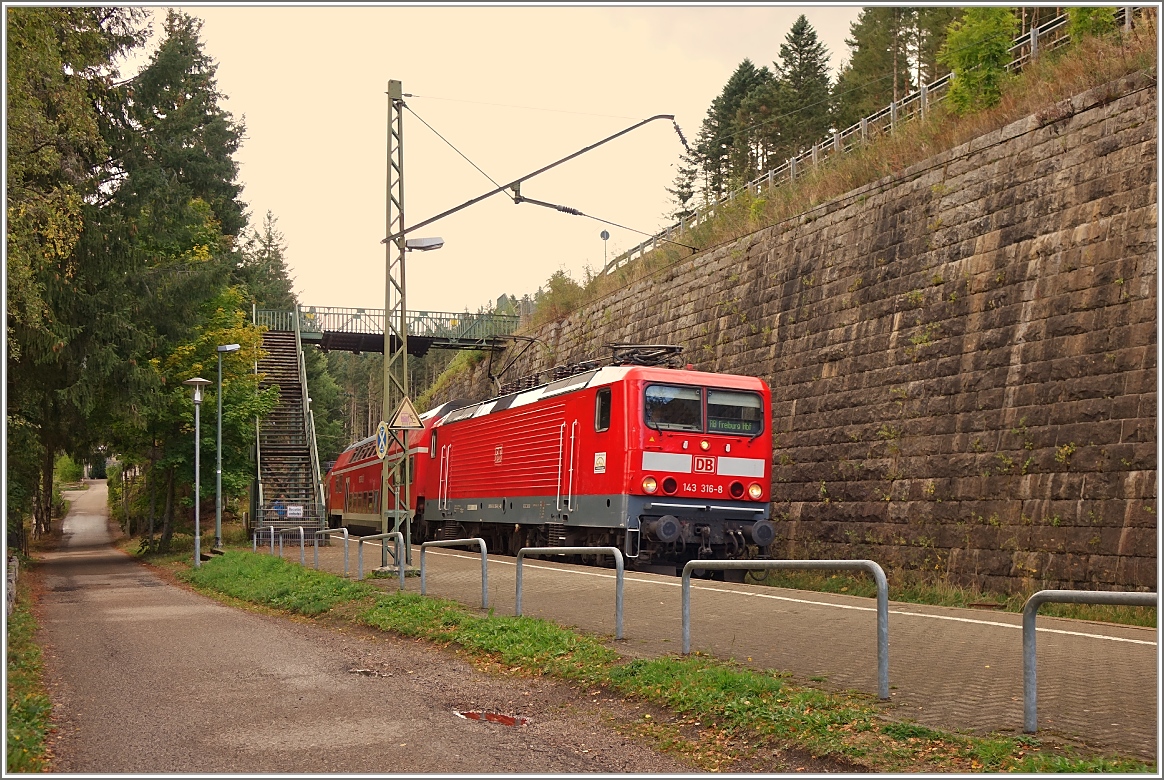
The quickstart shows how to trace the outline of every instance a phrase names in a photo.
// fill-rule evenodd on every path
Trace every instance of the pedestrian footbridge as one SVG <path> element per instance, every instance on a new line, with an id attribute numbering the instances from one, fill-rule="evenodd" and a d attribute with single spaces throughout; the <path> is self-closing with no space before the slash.
<path id="1" fill-rule="evenodd" d="M 271 331 L 297 332 L 301 342 L 314 344 L 326 351 L 371 352 L 384 353 L 384 309 L 306 306 L 301 305 L 294 311 L 255 310 L 254 323 Z M 431 349 L 491 349 L 505 344 L 518 328 L 520 318 L 516 315 L 410 311 L 407 315 L 408 353 L 413 356 L 423 356 Z"/>
<path id="2" fill-rule="evenodd" d="M 325 350 L 384 353 L 384 310 L 376 309 L 300 306 L 294 311 L 253 309 L 253 323 L 263 328 L 263 359 L 256 365 L 261 387 L 279 387 L 279 406 L 256 427 L 257 489 L 252 492 L 251 516 L 255 527 L 302 528 L 313 530 L 324 527 L 326 515 L 320 463 L 303 357 L 303 344 L 314 344 Z M 408 353 L 420 357 L 432 349 L 493 349 L 507 342 L 519 325 L 519 316 L 509 315 L 414 311 L 407 314 Z"/>

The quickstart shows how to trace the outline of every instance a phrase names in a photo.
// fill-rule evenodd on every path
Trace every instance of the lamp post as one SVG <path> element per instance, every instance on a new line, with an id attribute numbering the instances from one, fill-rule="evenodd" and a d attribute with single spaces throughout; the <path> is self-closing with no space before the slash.
<path id="1" fill-rule="evenodd" d="M 438 249 L 444 243 L 440 238 L 406 239 L 406 235 L 496 194 L 510 189 L 515 203 L 530 202 L 574 214 L 581 212 L 521 197 L 519 189 L 522 183 L 655 120 L 668 118 L 674 123 L 674 115 L 653 116 L 509 183 L 409 227 L 405 225 L 404 199 L 403 111 L 406 107 L 401 80 L 388 80 L 387 164 L 385 221 L 387 236 L 380 242 L 386 246 L 386 278 L 384 322 L 384 388 L 383 421 L 390 426 L 393 413 L 409 397 L 407 356 L 408 352 L 405 274 L 405 255 L 408 250 Z M 381 527 L 386 532 L 389 516 L 395 517 L 397 529 L 404 533 L 407 559 L 411 562 L 410 516 L 411 508 L 409 490 L 410 470 L 406 432 L 389 429 L 390 439 L 399 447 L 402 457 L 390 469 L 384 464 L 381 487 Z M 388 510 L 389 495 L 395 496 L 396 508 Z M 387 549 L 385 545 L 382 557 L 383 565 L 387 564 Z"/>
<path id="2" fill-rule="evenodd" d="M 216 451 L 217 460 L 216 473 L 216 504 L 214 549 L 220 549 L 222 540 L 221 526 L 222 496 L 221 478 L 222 472 L 222 355 L 240 350 L 240 344 L 227 344 L 216 347 L 218 362 L 217 405 L 217 428 Z"/>
<path id="3" fill-rule="evenodd" d="M 202 400 L 202 389 L 211 382 L 200 377 L 196 377 L 186 380 L 183 384 L 191 386 L 193 391 L 193 399 L 195 407 L 195 449 L 194 466 L 195 470 L 194 487 L 195 491 L 194 510 L 194 567 L 200 567 L 200 520 L 199 515 L 200 493 L 200 407 Z"/>

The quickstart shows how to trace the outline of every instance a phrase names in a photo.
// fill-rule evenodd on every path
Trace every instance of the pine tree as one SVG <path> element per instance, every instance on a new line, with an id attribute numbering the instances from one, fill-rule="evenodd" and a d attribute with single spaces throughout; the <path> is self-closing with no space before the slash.
<path id="1" fill-rule="evenodd" d="M 698 159 L 691 153 L 685 153 L 681 155 L 677 172 L 671 187 L 665 189 L 671 196 L 675 209 L 665 216 L 677 222 L 688 219 L 695 213 L 693 200 L 696 194 L 696 185 L 699 173 L 699 166 Z"/>
<path id="2" fill-rule="evenodd" d="M 780 113 L 786 130 L 782 134 L 780 149 L 782 155 L 790 156 L 815 143 L 826 135 L 831 125 L 831 92 L 828 71 L 828 51 L 818 40 L 815 30 L 802 14 L 792 26 L 780 48 L 779 61 L 776 65 L 776 77 L 780 84 Z"/>
<path id="3" fill-rule="evenodd" d="M 143 15 L 133 8 L 7 8 L 7 309 L 7 426 L 19 435 L 10 440 L 8 494 L 19 514 L 35 507 L 37 530 L 48 530 L 54 456 L 60 451 L 81 449 L 87 436 L 84 413 L 98 389 L 80 377 L 88 354 L 77 344 L 91 322 L 75 303 L 93 274 L 100 276 L 104 268 L 83 268 L 74 254 L 85 225 L 84 204 L 98 193 L 108 148 L 100 132 L 101 113 L 110 96 L 117 57 L 142 42 L 142 32 L 134 27 Z"/>
<path id="4" fill-rule="evenodd" d="M 745 59 L 735 70 L 718 97 L 714 99 L 702 124 L 694 149 L 704 176 L 704 191 L 707 200 L 716 199 L 724 194 L 730 182 L 744 175 L 738 170 L 742 156 L 737 142 L 740 129 L 737 123 L 737 116 L 741 104 L 750 92 L 758 86 L 771 80 L 773 74 L 765 67 L 757 69 L 749 59 Z"/>
<path id="5" fill-rule="evenodd" d="M 294 310 L 297 300 L 293 290 L 293 283 L 285 259 L 286 246 L 284 236 L 277 228 L 277 221 L 272 212 L 268 211 L 260 228 L 245 232 L 243 243 L 239 250 L 234 273 L 236 279 L 246 285 L 257 308 L 287 311 Z"/>
<path id="6" fill-rule="evenodd" d="M 864 8 L 858 18 L 850 27 L 851 38 L 845 39 L 850 51 L 849 60 L 840 72 L 834 92 L 836 104 L 836 125 L 844 128 L 886 107 L 892 101 L 901 99 L 913 90 L 910 63 L 910 44 L 918 39 L 917 24 L 920 10 L 877 6 Z"/>
<path id="7" fill-rule="evenodd" d="M 945 43 L 949 28 L 956 21 L 962 17 L 963 9 L 949 6 L 936 6 L 916 8 L 916 28 L 914 40 L 915 74 L 915 85 L 928 84 L 933 83 L 950 72 L 946 66 L 938 61 L 938 54 Z"/>

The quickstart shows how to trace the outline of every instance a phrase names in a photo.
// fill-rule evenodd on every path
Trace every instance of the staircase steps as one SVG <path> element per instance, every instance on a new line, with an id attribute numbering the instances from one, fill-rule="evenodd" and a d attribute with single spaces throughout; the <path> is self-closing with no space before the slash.
<path id="1" fill-rule="evenodd" d="M 263 487 L 263 504 L 255 521 L 256 528 L 271 526 L 282 529 L 294 529 L 302 525 L 309 534 L 325 525 L 321 507 L 317 507 L 317 496 L 305 417 L 299 366 L 300 350 L 297 338 L 294 332 L 268 331 L 263 335 L 263 348 L 267 355 L 259 362 L 260 388 L 278 387 L 279 404 L 260 424 L 258 439 L 260 455 L 259 477 Z M 284 506 L 281 510 L 275 503 L 280 497 Z"/>

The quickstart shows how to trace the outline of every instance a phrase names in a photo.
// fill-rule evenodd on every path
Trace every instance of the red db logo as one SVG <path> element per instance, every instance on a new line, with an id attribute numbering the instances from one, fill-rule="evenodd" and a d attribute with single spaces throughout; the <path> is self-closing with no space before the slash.
<path id="1" fill-rule="evenodd" d="M 694 457 L 694 473 L 715 473 L 716 470 L 714 457 Z"/>

